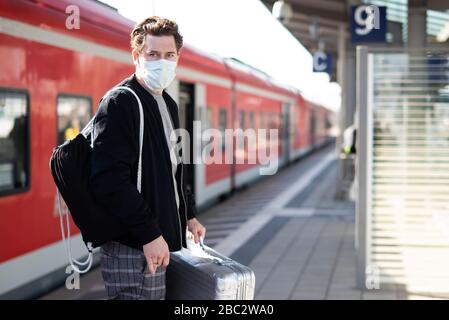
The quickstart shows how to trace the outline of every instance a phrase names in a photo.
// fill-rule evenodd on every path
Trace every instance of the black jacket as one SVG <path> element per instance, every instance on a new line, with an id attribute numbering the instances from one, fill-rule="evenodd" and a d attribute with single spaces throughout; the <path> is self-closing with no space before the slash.
<path id="1" fill-rule="evenodd" d="M 142 250 L 142 246 L 162 235 L 167 243 L 170 251 L 175 251 L 186 245 L 185 237 L 186 221 L 196 216 L 194 195 L 186 191 L 185 184 L 181 180 L 186 164 L 178 164 L 176 178 L 180 202 L 178 215 L 175 194 L 173 189 L 172 168 L 161 117 L 156 100 L 138 82 L 134 74 L 116 86 L 127 86 L 134 90 L 141 100 L 144 111 L 144 136 L 142 156 L 142 191 L 140 195 L 136 187 L 139 150 L 139 108 L 136 98 L 126 90 L 116 90 L 101 101 L 94 124 L 94 143 L 92 153 L 92 162 L 90 178 L 90 185 L 96 202 L 102 206 L 108 213 L 119 217 L 123 224 L 126 234 L 114 240 L 126 245 Z M 175 129 L 179 128 L 178 108 L 175 101 L 163 90 L 163 96 L 173 121 Z"/>

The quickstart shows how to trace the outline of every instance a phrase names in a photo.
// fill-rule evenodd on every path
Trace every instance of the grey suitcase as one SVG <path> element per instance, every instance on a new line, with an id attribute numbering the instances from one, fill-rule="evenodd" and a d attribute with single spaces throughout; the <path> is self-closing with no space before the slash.
<path id="1" fill-rule="evenodd" d="M 171 300 L 251 300 L 254 298 L 255 282 L 255 276 L 253 271 L 249 268 L 229 258 L 222 255 L 211 248 L 202 244 L 199 249 L 193 250 L 183 249 L 180 251 L 170 253 L 170 261 L 166 273 L 166 299 Z"/>

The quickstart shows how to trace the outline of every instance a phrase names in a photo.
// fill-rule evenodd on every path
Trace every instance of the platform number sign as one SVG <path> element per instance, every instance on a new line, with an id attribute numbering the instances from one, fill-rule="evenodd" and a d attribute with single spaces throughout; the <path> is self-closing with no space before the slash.
<path id="1" fill-rule="evenodd" d="M 387 9 L 385 6 L 365 5 L 361 5 L 357 6 L 352 6 L 351 23 L 351 37 L 353 43 L 372 42 L 386 42 L 387 25 L 386 14 Z"/>
<path id="2" fill-rule="evenodd" d="M 330 75 L 332 71 L 332 57 L 330 54 L 320 51 L 318 51 L 313 54 L 313 72 L 325 72 L 329 74 Z"/>

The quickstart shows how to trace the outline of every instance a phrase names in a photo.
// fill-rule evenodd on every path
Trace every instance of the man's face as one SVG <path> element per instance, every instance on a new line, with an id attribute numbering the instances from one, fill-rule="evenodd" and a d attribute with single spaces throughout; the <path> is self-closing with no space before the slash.
<path id="1" fill-rule="evenodd" d="M 179 56 L 176 48 L 174 36 L 162 36 L 146 35 L 143 49 L 140 53 L 144 60 L 152 61 L 162 59 L 178 62 Z M 139 56 L 139 52 L 133 50 L 133 59 L 135 64 L 137 63 Z"/>

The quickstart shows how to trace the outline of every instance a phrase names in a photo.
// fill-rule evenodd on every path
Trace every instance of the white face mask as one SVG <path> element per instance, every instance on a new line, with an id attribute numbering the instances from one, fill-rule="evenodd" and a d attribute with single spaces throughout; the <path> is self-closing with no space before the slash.
<path id="1" fill-rule="evenodd" d="M 168 87 L 175 77 L 176 62 L 164 59 L 160 59 L 152 61 L 145 60 L 141 57 L 139 57 L 137 68 L 140 75 L 144 81 L 147 86 L 151 89 L 156 91 L 160 91 Z"/>

